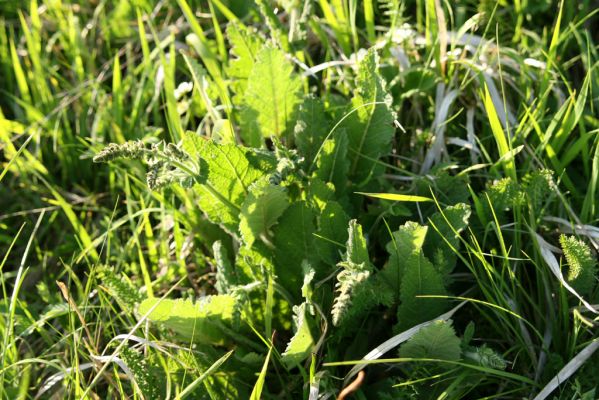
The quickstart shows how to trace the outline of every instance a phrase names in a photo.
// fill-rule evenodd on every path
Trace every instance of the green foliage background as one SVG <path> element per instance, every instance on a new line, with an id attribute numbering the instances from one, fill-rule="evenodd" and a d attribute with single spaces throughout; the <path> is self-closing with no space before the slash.
<path id="1" fill-rule="evenodd" d="M 589 0 L 574 3 L 553 1 L 325 0 L 238 1 L 234 0 L 95 1 L 35 0 L 28 2 L 0 2 L 0 203 L 0 397 L 9 399 L 48 398 L 335 398 L 354 379 L 357 361 L 389 339 L 394 344 L 370 366 L 353 398 L 588 398 L 597 397 L 597 286 L 599 141 L 596 5 Z"/>

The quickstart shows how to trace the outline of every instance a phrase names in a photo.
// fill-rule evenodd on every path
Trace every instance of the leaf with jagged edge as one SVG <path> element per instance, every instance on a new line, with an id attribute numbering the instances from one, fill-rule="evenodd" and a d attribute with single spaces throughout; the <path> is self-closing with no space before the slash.
<path id="1" fill-rule="evenodd" d="M 119 356 L 123 361 L 133 376 L 136 385 L 142 393 L 144 398 L 148 400 L 154 400 L 163 399 L 165 394 L 161 393 L 160 387 L 163 382 L 159 382 L 158 368 L 155 365 L 151 364 L 147 356 L 132 348 L 125 346 L 120 351 Z"/>
<path id="2" fill-rule="evenodd" d="M 482 195 L 483 206 L 487 211 L 488 216 L 492 216 L 490 207 L 492 207 L 494 212 L 499 216 L 506 210 L 520 204 L 524 201 L 524 194 L 517 182 L 514 182 L 511 178 L 507 177 L 495 182 L 486 189 L 485 192 L 486 196 Z M 486 197 L 488 195 L 488 202 Z"/>
<path id="3" fill-rule="evenodd" d="M 264 44 L 265 40 L 254 27 L 247 27 L 239 23 L 231 22 L 227 27 L 226 33 L 231 47 L 230 53 L 234 56 L 230 60 L 226 69 L 227 75 L 231 78 L 231 86 L 234 92 L 238 95 L 242 95 L 247 86 L 247 81 L 254 65 L 258 53 Z"/>
<path id="4" fill-rule="evenodd" d="M 431 216 L 430 221 L 430 232 L 426 239 L 424 247 L 424 254 L 430 255 L 436 268 L 446 277 L 451 273 L 455 266 L 457 258 L 455 251 L 451 249 L 459 250 L 460 244 L 459 233 L 467 227 L 471 212 L 470 206 L 464 203 L 459 203 L 455 205 L 447 207 Z"/>
<path id="5" fill-rule="evenodd" d="M 340 204 L 335 201 L 328 201 L 325 206 L 318 219 L 318 236 L 315 241 L 316 248 L 322 259 L 327 265 L 334 266 L 339 259 L 339 253 L 343 248 L 338 245 L 346 243 L 348 236 L 348 232 L 347 227 L 349 222 L 349 218 Z"/>
<path id="6" fill-rule="evenodd" d="M 305 201 L 300 201 L 290 205 L 280 218 L 278 223 L 273 229 L 273 243 L 275 247 L 275 271 L 278 278 L 278 282 L 291 292 L 296 293 L 299 289 L 301 285 L 302 269 L 302 264 L 304 260 L 315 266 L 318 260 L 318 256 L 314 248 L 314 232 L 317 230 L 314 224 L 315 216 L 313 211 Z"/>
<path id="7" fill-rule="evenodd" d="M 263 235 L 266 239 L 268 230 L 274 225 L 289 205 L 286 192 L 284 188 L 280 186 L 270 185 L 262 185 L 258 184 L 251 187 L 250 192 L 242 204 L 240 218 L 239 230 L 244 241 L 247 246 L 252 246 L 255 240 Z"/>
<path id="8" fill-rule="evenodd" d="M 215 287 L 219 294 L 227 294 L 236 286 L 249 283 L 251 281 L 250 277 L 241 270 L 231 263 L 225 247 L 223 246 L 221 241 L 214 242 L 212 247 L 216 264 L 216 282 Z"/>
<path id="9" fill-rule="evenodd" d="M 532 172 L 533 173 L 528 173 L 524 176 L 522 185 L 527 196 L 530 209 L 536 212 L 540 212 L 543 206 L 552 197 L 550 196 L 556 192 L 556 186 L 553 177 L 553 171 L 546 169 L 541 170 Z"/>
<path id="10" fill-rule="evenodd" d="M 354 219 L 349 221 L 348 238 L 346 246 L 346 253 L 345 262 L 349 265 L 345 268 L 351 269 L 364 270 L 370 270 L 370 261 L 366 241 L 362 232 L 362 226 L 356 222 L 358 221 Z"/>
<path id="11" fill-rule="evenodd" d="M 390 144 L 395 131 L 394 124 L 395 115 L 391 109 L 392 97 L 385 91 L 385 83 L 378 73 L 378 55 L 372 47 L 358 65 L 358 75 L 356 84 L 357 90 L 352 99 L 352 112 L 344 122 L 342 126 L 346 129 L 349 140 L 349 148 L 348 157 L 351 161 L 349 173 L 355 183 L 359 185 L 374 177 L 375 169 L 380 170 L 377 166 L 377 160 L 382 156 L 390 152 Z"/>
<path id="12" fill-rule="evenodd" d="M 196 180 L 201 183 L 195 185 L 194 188 L 199 195 L 199 206 L 212 222 L 220 224 L 230 232 L 235 235 L 238 230 L 239 214 L 242 205 L 248 193 L 250 185 L 258 180 L 267 173 L 273 171 L 276 166 L 274 157 L 232 144 L 218 144 L 191 132 L 185 135 L 183 142 L 183 148 L 200 166 L 199 175 Z"/>
<path id="13" fill-rule="evenodd" d="M 437 295 L 442 296 L 447 294 L 443 281 L 442 276 L 422 253 L 418 252 L 413 254 L 407 259 L 400 289 L 400 298 L 401 302 L 397 310 L 398 320 L 397 330 L 405 330 L 419 323 L 429 320 L 442 313 L 446 303 L 445 299 L 437 298 L 419 298 L 415 296 L 428 295 Z"/>
<path id="14" fill-rule="evenodd" d="M 428 232 L 428 227 L 419 225 L 418 223 L 410 221 L 403 225 L 396 231 L 392 233 L 392 240 L 386 245 L 386 249 L 389 254 L 389 260 L 384 269 L 380 271 L 378 275 L 380 280 L 391 287 L 395 295 L 396 302 L 399 298 L 402 277 L 404 272 L 404 266 L 406 262 L 412 254 L 421 250 Z"/>
<path id="15" fill-rule="evenodd" d="M 296 332 L 288 344 L 285 351 L 282 355 L 282 362 L 289 368 L 291 368 L 303 361 L 310 353 L 314 345 L 315 341 L 311 331 L 311 316 L 306 311 L 307 303 L 303 303 L 298 306 L 294 306 L 294 319 L 297 327 Z"/>
<path id="16" fill-rule="evenodd" d="M 294 129 L 295 142 L 300 153 L 304 157 L 306 165 L 310 167 L 317 153 L 328 133 L 329 122 L 325 112 L 324 104 L 320 99 L 310 94 L 299 107 L 296 123 Z"/>
<path id="17" fill-rule="evenodd" d="M 115 299 L 124 310 L 131 309 L 143 299 L 136 287 L 128 280 L 126 276 L 119 274 L 111 267 L 104 267 L 99 270 L 98 274 L 104 288 L 107 290 L 111 297 Z"/>
<path id="18" fill-rule="evenodd" d="M 324 141 L 323 145 L 315 159 L 316 167 L 313 175 L 325 182 L 330 182 L 334 184 L 337 194 L 342 194 L 345 190 L 347 185 L 349 168 L 348 151 L 349 140 L 343 129 L 338 131 L 331 137 Z"/>
<path id="19" fill-rule="evenodd" d="M 225 345 L 228 341 L 224 334 L 224 330 L 233 326 L 237 317 L 237 298 L 230 295 L 215 295 L 203 297 L 195 303 L 188 299 L 168 299 L 150 298 L 145 300 L 139 305 L 138 313 L 142 316 L 149 312 L 148 317 L 150 321 L 159 323 L 172 330 L 184 340 L 193 340 L 194 342 L 215 345 Z"/>
<path id="20" fill-rule="evenodd" d="M 399 354 L 401 358 L 422 358 L 435 359 L 449 361 L 458 361 L 461 357 L 461 341 L 457 336 L 454 329 L 449 321 L 445 321 L 439 320 L 421 329 L 405 343 L 400 347 Z M 438 366 L 442 368 L 453 368 L 454 366 L 450 364 L 439 363 Z"/>
<path id="21" fill-rule="evenodd" d="M 591 253 L 591 250 L 587 244 L 573 236 L 567 236 L 563 234 L 559 238 L 568 266 L 567 280 L 578 293 L 582 295 L 591 293 L 596 283 L 597 262 Z"/>
<path id="22" fill-rule="evenodd" d="M 236 267 L 245 275 L 252 278 L 250 279 L 261 281 L 265 279 L 264 273 L 273 273 L 275 268 L 273 262 L 274 256 L 272 250 L 268 248 L 266 244 L 262 242 L 255 242 L 253 246 L 242 246 L 240 247 L 236 256 L 235 263 Z"/>
<path id="23" fill-rule="evenodd" d="M 294 315 L 293 317 L 296 330 L 294 335 L 288 343 L 284 353 L 282 355 L 282 361 L 289 369 L 299 364 L 309 356 L 315 344 L 315 338 L 312 332 L 312 328 L 315 324 L 313 318 L 308 311 L 309 304 L 305 302 L 300 305 L 293 307 Z"/>
<path id="24" fill-rule="evenodd" d="M 239 117 L 241 126 L 240 135 L 247 145 L 254 147 L 262 147 L 263 139 L 273 136 L 280 138 L 285 137 L 293 133 L 293 128 L 298 107 L 301 101 L 302 80 L 293 72 L 293 66 L 282 51 L 266 44 L 258 53 L 254 66 L 248 80 L 248 85 L 244 95 L 244 104 Z"/>
<path id="25" fill-rule="evenodd" d="M 345 257 L 338 265 L 344 268 L 337 276 L 336 290 L 337 294 L 331 311 L 333 324 L 338 327 L 348 321 L 356 321 L 367 313 L 372 307 L 378 304 L 390 305 L 392 297 L 391 290 L 372 279 L 374 268 L 369 259 L 365 238 L 362 233 L 362 226 L 352 219 L 349 223 Z"/>

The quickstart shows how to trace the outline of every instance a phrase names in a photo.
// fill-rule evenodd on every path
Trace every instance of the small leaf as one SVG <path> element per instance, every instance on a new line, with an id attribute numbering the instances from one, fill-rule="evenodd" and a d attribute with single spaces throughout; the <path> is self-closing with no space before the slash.
<path id="1" fill-rule="evenodd" d="M 578 293 L 582 295 L 589 294 L 596 284 L 596 276 L 597 264 L 596 259 L 592 256 L 590 247 L 582 241 L 573 236 L 567 236 L 562 234 L 560 237 L 560 242 L 566 259 L 568 264 L 568 271 L 566 279 Z"/>
<path id="2" fill-rule="evenodd" d="M 405 225 L 401 226 L 399 230 L 393 233 L 392 240 L 386 245 L 386 249 L 390 256 L 387 265 L 379 274 L 379 279 L 392 288 L 397 301 L 399 298 L 400 289 L 406 261 L 412 254 L 417 253 L 421 250 L 428 232 L 428 228 L 415 222 L 407 222 Z"/>
<path id="3" fill-rule="evenodd" d="M 401 303 L 398 308 L 397 312 L 398 318 L 398 330 L 404 330 L 419 323 L 430 319 L 439 314 L 443 311 L 445 304 L 444 299 L 434 298 L 419 298 L 416 296 L 427 295 L 446 295 L 446 292 L 441 274 L 439 273 L 425 256 L 420 253 L 414 253 L 406 261 L 406 266 L 400 289 L 400 295 Z"/>
<path id="4" fill-rule="evenodd" d="M 253 68 L 248 80 L 248 85 L 244 97 L 245 104 L 240 116 L 241 129 L 240 133 L 246 144 L 253 147 L 261 147 L 264 138 L 272 136 L 279 137 L 287 137 L 292 131 L 298 106 L 301 100 L 301 80 L 293 71 L 293 66 L 286 58 L 284 52 L 269 45 L 265 45 L 258 54 Z"/>
<path id="5" fill-rule="evenodd" d="M 328 201 L 318 220 L 319 229 L 318 232 L 319 237 L 316 238 L 315 243 L 317 250 L 323 261 L 329 265 L 335 265 L 339 260 L 340 250 L 344 249 L 338 245 L 346 243 L 348 236 L 348 232 L 347 227 L 349 222 L 349 218 L 340 204 L 334 201 Z"/>
<path id="6" fill-rule="evenodd" d="M 239 230 L 247 246 L 251 246 L 257 238 L 262 235 L 266 235 L 268 230 L 276 223 L 278 219 L 289 205 L 285 189 L 279 186 L 271 185 L 261 186 L 252 188 L 242 205 L 241 209 Z"/>
<path id="7" fill-rule="evenodd" d="M 315 233 L 316 229 L 314 223 L 315 216 L 312 210 L 304 200 L 293 204 L 286 210 L 273 230 L 273 243 L 275 247 L 276 274 L 279 278 L 279 282 L 288 290 L 292 292 L 298 292 L 301 285 L 301 279 L 303 275 L 302 262 L 306 260 L 315 266 L 312 262 L 318 259 L 317 255 L 314 248 Z"/>
<path id="8" fill-rule="evenodd" d="M 349 174 L 358 185 L 373 177 L 378 159 L 389 152 L 390 146 L 395 130 L 393 123 L 395 116 L 390 107 L 392 100 L 391 96 L 386 92 L 384 80 L 378 75 L 378 56 L 375 49 L 370 49 L 358 66 L 357 91 L 354 95 L 351 103 L 352 111 L 345 120 L 342 126 L 346 129 L 349 140 L 349 153 L 350 165 Z"/>
<path id="9" fill-rule="evenodd" d="M 471 213 L 471 209 L 469 205 L 463 203 L 459 203 L 454 206 L 447 207 L 441 211 L 434 214 L 430 219 L 431 230 L 424 247 L 424 253 L 432 255 L 435 267 L 446 277 L 450 274 L 455 266 L 457 258 L 455 251 L 459 249 L 460 241 L 458 234 L 467 227 Z"/>
<path id="10" fill-rule="evenodd" d="M 196 304 L 190 300 L 177 299 L 177 300 L 153 298 L 146 299 L 139 305 L 138 312 L 142 316 L 149 313 L 147 318 L 151 321 L 160 323 L 172 330 L 185 340 L 192 340 L 196 342 L 215 345 L 225 345 L 226 337 L 223 333 L 222 327 L 231 327 L 235 318 L 237 299 L 229 295 L 217 295 L 203 297 Z"/>
<path id="11" fill-rule="evenodd" d="M 298 306 L 294 306 L 294 320 L 296 328 L 294 335 L 287 345 L 285 352 L 282 355 L 282 361 L 289 369 L 297 365 L 306 359 L 310 354 L 315 342 L 311 329 L 311 317 L 307 311 L 307 303 L 303 303 Z"/>
<path id="12" fill-rule="evenodd" d="M 348 138 L 344 131 L 338 131 L 336 135 L 328 139 L 324 142 L 320 151 L 316 157 L 316 167 L 314 175 L 325 182 L 330 182 L 334 184 L 337 194 L 341 194 L 345 191 L 348 179 L 349 162 L 347 157 L 348 149 Z"/>
<path id="13" fill-rule="evenodd" d="M 404 344 L 400 349 L 400 357 L 411 358 L 425 358 L 452 361 L 459 361 L 461 354 L 461 342 L 450 323 L 446 321 L 436 321 L 431 324 L 421 329 Z M 441 362 L 440 366 L 448 368 L 453 368 L 452 364 L 442 364 Z"/>
<path id="14" fill-rule="evenodd" d="M 231 48 L 231 53 L 234 57 L 230 61 L 226 70 L 227 74 L 232 80 L 232 89 L 238 95 L 242 95 L 247 86 L 247 80 L 253 68 L 258 53 L 265 41 L 254 27 L 247 27 L 238 23 L 230 23 L 227 27 L 227 35 Z"/>
<path id="15" fill-rule="evenodd" d="M 354 266 L 358 266 L 370 263 L 366 241 L 363 235 L 361 225 L 354 219 L 349 222 L 348 235 L 346 258 L 346 262 Z"/>
<path id="16" fill-rule="evenodd" d="M 311 95 L 305 98 L 299 108 L 297 119 L 294 130 L 295 140 L 298 149 L 300 153 L 305 159 L 306 165 L 310 166 L 327 135 L 329 123 L 326 116 L 323 102 L 318 98 Z"/>

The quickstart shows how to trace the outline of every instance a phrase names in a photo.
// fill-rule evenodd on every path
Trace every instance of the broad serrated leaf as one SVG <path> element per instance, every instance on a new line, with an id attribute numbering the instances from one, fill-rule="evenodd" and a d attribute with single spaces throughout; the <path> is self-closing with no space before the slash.
<path id="1" fill-rule="evenodd" d="M 403 330 L 407 329 L 421 322 L 429 320 L 442 313 L 444 309 L 445 300 L 438 298 L 419 298 L 416 296 L 429 295 L 446 295 L 446 292 L 441 274 L 435 268 L 425 256 L 420 253 L 413 253 L 406 261 L 405 271 L 401 282 L 400 295 L 401 304 L 399 305 L 397 313 L 398 317 L 398 329 Z"/>
<path id="2" fill-rule="evenodd" d="M 303 102 L 299 107 L 296 123 L 294 129 L 295 142 L 300 153 L 304 157 L 307 167 L 311 166 L 316 155 L 327 135 L 329 122 L 325 113 L 324 105 L 320 99 L 310 95 Z"/>
<path id="3" fill-rule="evenodd" d="M 386 249 L 389 254 L 389 260 L 386 266 L 379 274 L 383 282 L 390 286 L 395 294 L 396 301 L 399 299 L 400 287 L 406 261 L 413 254 L 421 251 L 427 234 L 428 228 L 415 222 L 408 222 L 400 227 L 398 231 L 393 232 L 392 240 L 386 245 Z"/>
<path id="4" fill-rule="evenodd" d="M 361 226 L 355 219 L 349 221 L 348 238 L 346 246 L 346 251 L 345 262 L 351 265 L 348 268 L 366 269 L 370 263 L 370 259 L 368 253 L 366 241 L 363 235 Z"/>
<path id="5" fill-rule="evenodd" d="M 356 84 L 357 92 L 352 99 L 352 109 L 354 110 L 343 123 L 349 139 L 349 150 L 348 157 L 351 161 L 349 174 L 358 185 L 365 182 L 368 178 L 372 178 L 378 159 L 382 156 L 390 152 L 390 144 L 394 134 L 394 114 L 390 108 L 392 100 L 390 95 L 386 93 L 384 81 L 378 74 L 378 55 L 374 49 L 370 49 L 358 66 L 358 75 Z"/>
<path id="6" fill-rule="evenodd" d="M 322 211 L 328 202 L 329 201 L 335 199 L 335 189 L 334 185 L 330 182 L 326 183 L 321 180 L 317 178 L 312 178 L 309 183 L 308 192 L 307 198 L 317 209 Z"/>
<path id="7" fill-rule="evenodd" d="M 257 280 L 261 281 L 265 279 L 264 272 L 269 273 L 273 273 L 274 269 L 273 259 L 274 259 L 273 251 L 267 247 L 263 242 L 257 242 L 252 246 L 241 246 L 238 251 L 235 261 L 236 267 L 245 275 L 252 278 L 252 280 Z"/>
<path id="8" fill-rule="evenodd" d="M 234 57 L 230 61 L 226 70 L 227 74 L 232 80 L 232 89 L 238 95 L 242 95 L 247 86 L 247 80 L 253 68 L 258 53 L 265 41 L 256 29 L 252 27 L 247 27 L 241 24 L 233 22 L 227 26 L 227 35 L 231 48 L 231 53 Z"/>
<path id="9" fill-rule="evenodd" d="M 363 306 L 365 304 L 356 302 L 360 288 L 361 287 L 366 285 L 371 273 L 369 270 L 354 270 L 346 269 L 337 274 L 337 279 L 336 288 L 337 294 L 334 301 L 331 313 L 332 315 L 332 321 L 334 326 L 339 326 L 343 321 L 348 319 L 350 314 L 350 310 L 354 305 L 354 314 L 356 313 L 355 309 L 359 306 Z"/>
<path id="10" fill-rule="evenodd" d="M 258 185 L 252 188 L 243 203 L 241 209 L 239 230 L 247 246 L 251 246 L 257 238 L 264 234 L 266 238 L 268 230 L 276 223 L 278 219 L 289 205 L 285 189 L 280 186 L 270 185 Z"/>
<path id="11" fill-rule="evenodd" d="M 193 133 L 188 133 L 183 140 L 183 148 L 201 166 L 197 179 L 200 183 L 194 186 L 200 196 L 199 201 L 200 207 L 212 222 L 221 224 L 230 232 L 237 232 L 241 207 L 248 193 L 250 185 L 260 179 L 265 174 L 275 169 L 275 159 L 263 153 L 258 153 L 246 148 L 232 144 L 218 144 Z"/>
<path id="12" fill-rule="evenodd" d="M 344 268 L 337 276 L 336 291 L 337 291 L 332 310 L 332 318 L 334 326 L 338 326 L 347 320 L 355 320 L 360 317 L 375 305 L 381 303 L 388 304 L 390 291 L 377 282 L 370 279 L 374 270 L 373 266 L 370 262 L 367 249 L 366 241 L 362 233 L 362 226 L 355 220 L 349 221 L 348 236 L 344 258 L 338 265 Z"/>
<path id="13" fill-rule="evenodd" d="M 160 323 L 173 331 L 185 340 L 192 340 L 198 343 L 217 345 L 224 345 L 228 340 L 222 330 L 233 325 L 237 308 L 237 299 L 229 295 L 217 295 L 203 297 L 195 303 L 188 299 L 168 299 L 150 298 L 145 300 L 139 305 L 138 312 L 142 316 L 153 310 L 147 315 L 150 321 Z"/>
<path id="14" fill-rule="evenodd" d="M 144 398 L 148 400 L 156 400 L 164 398 L 164 394 L 160 392 L 160 383 L 157 378 L 158 368 L 151 364 L 148 357 L 133 349 L 125 346 L 120 351 L 119 356 L 128 368 L 134 379 L 136 385 L 142 393 Z"/>
<path id="15" fill-rule="evenodd" d="M 568 266 L 567 280 L 578 293 L 582 295 L 589 294 L 596 284 L 596 278 L 597 262 L 591 253 L 591 249 L 582 241 L 573 236 L 567 236 L 562 234 L 560 237 L 560 243 L 564 253 Z"/>
<path id="16" fill-rule="evenodd" d="M 314 234 L 315 230 L 314 222 L 315 216 L 312 210 L 304 200 L 293 204 L 286 210 L 273 230 L 274 235 L 276 274 L 279 278 L 279 282 L 288 290 L 295 293 L 300 289 L 303 273 L 302 264 L 305 259 L 313 265 L 312 262 L 317 260 L 317 255 L 314 249 Z"/>
<path id="17" fill-rule="evenodd" d="M 347 226 L 349 222 L 349 218 L 340 204 L 334 201 L 328 201 L 318 219 L 318 236 L 314 242 L 320 256 L 325 263 L 331 266 L 335 265 L 339 260 L 340 250 L 343 250 L 342 244 L 347 242 L 348 234 Z"/>
<path id="18" fill-rule="evenodd" d="M 435 266 L 445 277 L 450 274 L 455 266 L 457 258 L 455 251 L 459 249 L 460 241 L 458 234 L 468 226 L 469 218 L 471 214 L 471 209 L 469 205 L 463 203 L 459 203 L 454 206 L 447 207 L 440 212 L 435 213 L 430 219 L 430 232 L 426 240 L 424 248 L 425 254 L 431 255 Z"/>
<path id="19" fill-rule="evenodd" d="M 212 247 L 216 264 L 216 282 L 215 287 L 220 295 L 229 293 L 232 288 L 243 283 L 247 283 L 248 279 L 242 275 L 242 272 L 237 270 L 229 258 L 226 250 L 221 241 L 214 242 Z"/>
<path id="20" fill-rule="evenodd" d="M 454 329 L 449 322 L 439 320 L 421 329 L 404 344 L 400 348 L 399 353 L 401 358 L 425 358 L 452 361 L 456 361 L 460 360 L 461 354 L 461 341 L 457 336 Z M 453 365 L 440 363 L 439 367 L 453 368 Z"/>
<path id="21" fill-rule="evenodd" d="M 307 311 L 308 305 L 307 303 L 303 303 L 298 306 L 294 306 L 294 316 L 295 334 L 288 343 L 284 353 L 282 355 L 282 361 L 289 369 L 297 365 L 303 361 L 310 355 L 315 343 L 315 339 L 313 335 L 311 326 L 313 326 L 314 322 Z"/>
<path id="22" fill-rule="evenodd" d="M 348 150 L 348 145 L 349 141 L 344 129 L 336 133 L 333 137 L 328 139 L 324 142 L 316 159 L 316 167 L 314 175 L 325 182 L 331 182 L 335 187 L 337 194 L 342 194 L 346 188 L 348 179 L 347 177 L 349 169 Z"/>
<path id="23" fill-rule="evenodd" d="M 301 79 L 293 72 L 293 66 L 282 51 L 266 44 L 258 53 L 255 64 L 248 79 L 248 84 L 244 97 L 244 104 L 240 116 L 241 129 L 240 133 L 246 144 L 253 147 L 261 147 L 264 138 L 273 136 L 278 137 L 286 137 L 292 133 L 298 106 L 301 100 Z"/>

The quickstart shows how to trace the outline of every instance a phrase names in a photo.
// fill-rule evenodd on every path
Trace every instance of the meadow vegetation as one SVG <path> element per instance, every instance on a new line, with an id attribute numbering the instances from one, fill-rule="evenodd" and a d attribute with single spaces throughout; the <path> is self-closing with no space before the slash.
<path id="1" fill-rule="evenodd" d="M 90 0 L 0 1 L 0 398 L 13 399 L 334 399 L 594 399 L 599 397 L 599 287 L 597 277 L 599 242 L 599 135 L 598 10 L 594 1 L 288 0 Z"/>

